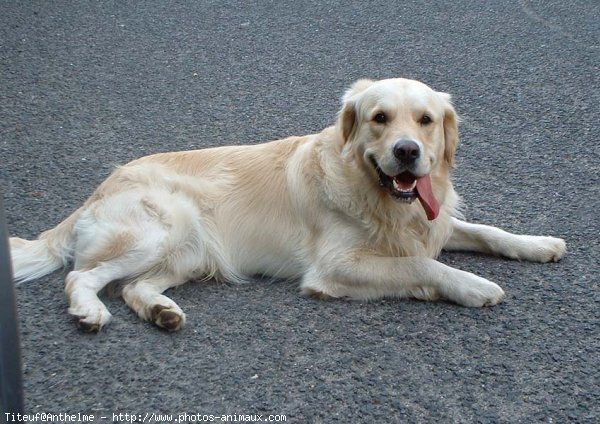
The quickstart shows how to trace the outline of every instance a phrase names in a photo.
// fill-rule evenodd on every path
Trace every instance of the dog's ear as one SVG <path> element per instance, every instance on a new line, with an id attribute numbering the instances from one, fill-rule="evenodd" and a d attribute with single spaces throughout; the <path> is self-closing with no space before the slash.
<path id="1" fill-rule="evenodd" d="M 352 98 L 356 96 L 364 91 L 372 85 L 374 81 L 367 79 L 360 79 L 355 82 L 346 92 L 342 100 L 344 104 Z"/>
<path id="2" fill-rule="evenodd" d="M 339 126 L 345 143 L 347 142 L 351 136 L 356 124 L 357 118 L 357 102 L 360 94 L 373 84 L 373 81 L 366 79 L 362 79 L 355 82 L 351 87 L 344 95 L 342 99 L 343 105 L 339 115 Z"/>
<path id="3" fill-rule="evenodd" d="M 445 144 L 444 151 L 444 159 L 450 166 L 454 166 L 455 162 L 455 155 L 459 140 L 458 131 L 458 127 L 459 119 L 455 110 L 451 102 L 451 94 L 439 92 L 438 94 L 445 100 L 446 104 L 443 123 Z"/>
<path id="4" fill-rule="evenodd" d="M 348 141 L 354 129 L 356 122 L 356 106 L 355 101 L 345 101 L 342 109 L 339 114 L 338 122 L 344 143 Z"/>

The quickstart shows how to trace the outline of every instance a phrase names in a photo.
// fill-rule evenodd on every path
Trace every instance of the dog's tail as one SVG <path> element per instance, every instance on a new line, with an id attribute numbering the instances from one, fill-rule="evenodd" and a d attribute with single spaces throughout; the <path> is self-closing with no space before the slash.
<path id="1" fill-rule="evenodd" d="M 9 241 L 15 282 L 19 283 L 39 278 L 66 265 L 73 256 L 75 240 L 74 233 L 74 226 L 84 208 L 80 208 L 65 220 L 54 228 L 43 233 L 39 236 L 37 240 L 27 240 L 15 237 L 11 237 Z"/>

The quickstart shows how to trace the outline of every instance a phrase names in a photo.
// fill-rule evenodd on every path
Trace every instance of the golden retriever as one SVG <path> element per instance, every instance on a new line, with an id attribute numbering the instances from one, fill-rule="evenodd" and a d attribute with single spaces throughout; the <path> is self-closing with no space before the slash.
<path id="1" fill-rule="evenodd" d="M 299 279 L 302 292 L 320 298 L 350 298 L 411 297 L 425 300 L 446 299 L 465 306 L 478 307 L 501 303 L 505 292 L 496 284 L 476 275 L 447 266 L 435 260 L 442 249 L 477 251 L 538 262 L 557 261 L 566 253 L 563 239 L 511 234 L 493 227 L 466 223 L 457 217 L 458 198 L 450 180 L 458 139 L 458 120 L 448 94 L 437 92 L 420 82 L 401 78 L 378 81 L 359 80 L 346 92 L 336 124 L 317 134 L 246 146 L 235 146 L 150 155 L 116 169 L 81 207 L 57 227 L 41 234 L 37 240 L 9 239 L 16 281 L 38 278 L 73 260 L 75 269 L 66 276 L 65 291 L 70 303 L 69 312 L 83 331 L 99 331 L 112 316 L 96 294 L 111 281 L 121 280 L 123 300 L 142 318 L 168 330 L 179 330 L 185 322 L 185 313 L 162 292 L 190 280 L 214 278 L 219 280 L 240 281 L 255 275 Z"/>

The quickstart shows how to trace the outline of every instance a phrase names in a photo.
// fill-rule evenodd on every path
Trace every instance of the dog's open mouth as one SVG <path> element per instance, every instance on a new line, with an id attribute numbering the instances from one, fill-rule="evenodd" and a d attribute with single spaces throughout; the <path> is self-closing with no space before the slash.
<path id="1" fill-rule="evenodd" d="M 416 189 L 417 179 L 414 175 L 407 171 L 394 177 L 390 177 L 384 174 L 380 176 L 380 182 L 389 190 L 391 195 L 401 201 L 409 203 L 412 203 L 418 196 Z"/>
<path id="2" fill-rule="evenodd" d="M 431 179 L 429 175 L 418 177 L 408 171 L 403 172 L 393 177 L 386 174 L 381 170 L 373 159 L 375 168 L 379 176 L 379 180 L 380 186 L 387 190 L 390 195 L 398 201 L 410 204 L 418 198 L 427 215 L 428 220 L 433 220 L 438 216 L 440 207 L 438 201 L 434 195 L 431 183 Z"/>

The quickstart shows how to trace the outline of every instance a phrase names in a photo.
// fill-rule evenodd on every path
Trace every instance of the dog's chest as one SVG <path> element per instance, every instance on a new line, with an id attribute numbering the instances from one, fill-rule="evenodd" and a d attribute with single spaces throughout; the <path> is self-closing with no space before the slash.
<path id="1" fill-rule="evenodd" d="M 372 248 L 384 256 L 401 257 L 416 256 L 433 258 L 437 257 L 448 240 L 451 234 L 452 229 L 450 216 L 443 212 L 435 221 L 427 221 L 417 218 L 399 222 L 388 222 L 378 228 L 377 232 L 371 236 L 372 244 Z"/>

